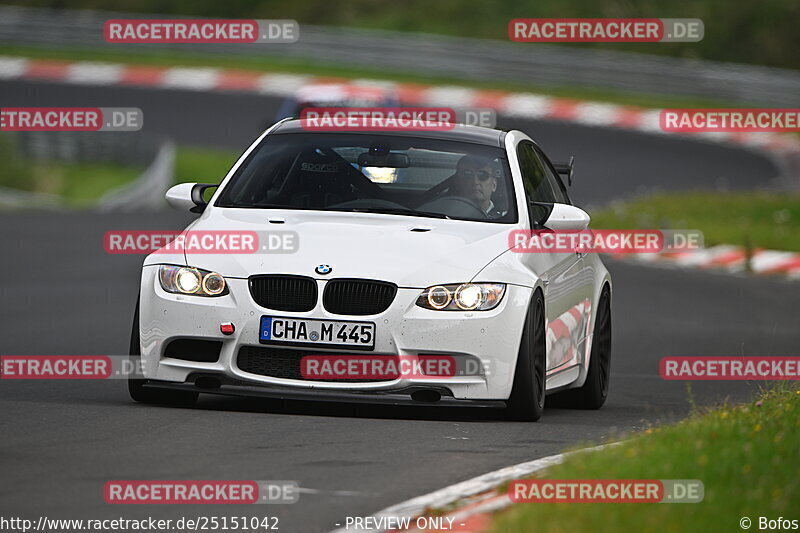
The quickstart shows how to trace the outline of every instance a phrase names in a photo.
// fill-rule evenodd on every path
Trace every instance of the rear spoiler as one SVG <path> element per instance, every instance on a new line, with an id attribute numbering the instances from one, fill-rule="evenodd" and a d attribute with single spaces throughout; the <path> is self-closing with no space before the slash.
<path id="1" fill-rule="evenodd" d="M 558 173 L 558 174 L 566 176 L 570 187 L 572 184 L 572 178 L 574 166 L 574 157 L 571 156 L 567 163 L 554 163 L 553 166 Z"/>

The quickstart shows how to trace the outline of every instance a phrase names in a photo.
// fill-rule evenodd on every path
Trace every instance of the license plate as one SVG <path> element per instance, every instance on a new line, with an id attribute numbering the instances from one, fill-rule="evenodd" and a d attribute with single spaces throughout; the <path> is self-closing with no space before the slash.
<path id="1" fill-rule="evenodd" d="M 301 319 L 282 317 L 261 316 L 259 338 L 262 343 L 283 344 L 300 344 L 324 346 L 347 346 L 363 349 L 373 349 L 375 342 L 375 324 L 370 322 L 335 321 L 314 319 Z"/>

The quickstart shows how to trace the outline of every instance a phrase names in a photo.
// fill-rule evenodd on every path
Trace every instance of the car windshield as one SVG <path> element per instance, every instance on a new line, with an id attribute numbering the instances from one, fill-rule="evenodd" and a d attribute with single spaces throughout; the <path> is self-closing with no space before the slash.
<path id="1" fill-rule="evenodd" d="M 291 133 L 268 135 L 243 163 L 221 193 L 215 205 L 221 207 L 367 212 L 504 223 L 516 222 L 517 218 L 508 163 L 501 148 L 471 143 L 418 137 L 357 133 Z"/>

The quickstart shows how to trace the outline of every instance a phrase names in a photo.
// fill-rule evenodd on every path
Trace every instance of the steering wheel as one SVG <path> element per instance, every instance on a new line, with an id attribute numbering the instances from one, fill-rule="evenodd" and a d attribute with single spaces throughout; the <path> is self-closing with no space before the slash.
<path id="1" fill-rule="evenodd" d="M 483 215 L 488 217 L 483 209 L 475 200 L 466 197 L 458 196 L 452 195 L 454 196 L 445 196 L 440 199 L 448 199 L 456 200 L 469 205 L 479 211 Z"/>
<path id="2" fill-rule="evenodd" d="M 422 209 L 427 205 L 437 202 L 441 203 L 448 202 L 460 203 L 468 206 L 474 210 L 483 218 L 489 218 L 488 216 L 476 201 L 472 200 L 472 199 L 460 196 L 448 195 L 433 200 L 417 207 L 421 209 L 422 210 L 426 210 L 444 214 L 450 214 L 446 209 L 442 209 L 442 207 L 437 205 L 435 209 Z"/>
<path id="3" fill-rule="evenodd" d="M 408 210 L 409 208 L 396 202 L 375 198 L 361 198 L 327 206 L 331 208 L 350 208 L 357 209 L 362 208 L 367 209 L 372 208 L 379 209 L 383 208 L 394 209 L 403 209 Z"/>
<path id="4" fill-rule="evenodd" d="M 421 198 L 416 203 L 416 208 L 424 204 L 434 201 L 451 188 L 457 177 L 457 174 L 453 174 L 436 185 L 421 195 Z"/>

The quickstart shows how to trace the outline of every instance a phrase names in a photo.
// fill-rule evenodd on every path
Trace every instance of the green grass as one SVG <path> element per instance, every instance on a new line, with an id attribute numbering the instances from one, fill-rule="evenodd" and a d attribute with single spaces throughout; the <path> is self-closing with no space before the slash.
<path id="1" fill-rule="evenodd" d="M 80 207 L 89 205 L 97 200 L 104 194 L 133 181 L 139 176 L 142 170 L 114 164 L 96 163 L 32 162 L 29 167 L 28 180 L 22 190 L 51 194 L 62 197 L 69 206 Z"/>
<path id="2" fill-rule="evenodd" d="M 0 167 L 0 187 L 7 187 L 23 191 L 50 194 L 63 198 L 69 206 L 83 207 L 91 204 L 107 192 L 130 183 L 140 175 L 143 169 L 108 163 L 94 163 L 28 160 L 21 156 L 9 137 L 0 136 L 0 158 L 4 163 Z M 176 153 L 175 170 L 175 183 L 186 182 L 219 183 L 239 156 L 238 152 L 185 146 L 179 146 Z"/>
<path id="3" fill-rule="evenodd" d="M 50 192 L 63 196 L 69 204 L 76 206 L 85 206 L 92 203 L 104 194 L 133 181 L 140 175 L 143 170 L 114 164 L 92 163 L 78 163 L 37 165 L 33 168 L 37 175 L 44 176 L 54 187 Z"/>
<path id="4" fill-rule="evenodd" d="M 205 183 L 219 183 L 225 176 L 239 156 L 238 152 L 214 149 L 185 146 L 178 146 L 176 155 L 175 172 L 176 183 L 190 182 Z"/>
<path id="5" fill-rule="evenodd" d="M 2 44 L 0 48 L 0 55 L 45 59 L 92 61 L 101 61 L 159 66 L 213 67 L 300 74 L 351 79 L 366 78 L 431 85 L 456 85 L 481 89 L 527 92 L 581 100 L 589 100 L 650 108 L 670 107 L 679 108 L 710 107 L 736 107 L 735 102 L 698 98 L 618 92 L 614 91 L 573 86 L 553 87 L 493 80 L 480 81 L 442 76 L 421 75 L 407 72 L 344 66 L 335 64 L 261 56 L 202 55 L 170 51 L 154 51 L 149 53 L 117 51 L 106 49 L 87 49 L 66 47 L 55 49 Z"/>
<path id="6" fill-rule="evenodd" d="M 191 182 L 202 183 L 220 183 L 224 177 L 241 154 L 231 151 L 185 146 L 179 146 L 176 153 L 175 183 Z M 207 189 L 204 194 L 205 201 L 209 201 L 217 189 Z"/>
<path id="7" fill-rule="evenodd" d="M 800 479 L 797 475 L 798 453 L 800 446 L 800 391 L 796 387 L 782 386 L 763 394 L 759 401 L 739 406 L 726 406 L 693 415 L 676 425 L 653 428 L 619 446 L 576 456 L 546 472 L 547 479 L 700 479 L 706 488 L 703 502 L 687 504 L 603 503 L 517 504 L 494 516 L 492 533 L 543 531 L 550 533 L 601 532 L 740 532 L 739 519 L 745 515 L 753 520 L 752 531 L 758 531 L 758 517 L 799 519 L 797 513 L 800 503 Z"/>
<path id="8" fill-rule="evenodd" d="M 0 159 L 3 163 L 0 167 L 0 186 L 25 191 L 55 195 L 63 198 L 68 205 L 78 207 L 89 205 L 111 190 L 129 183 L 139 176 L 143 169 L 110 163 L 48 161 L 27 160 L 16 151 L 13 142 L 4 135 L 0 140 Z"/>
<path id="9" fill-rule="evenodd" d="M 592 227 L 598 229 L 698 229 L 704 231 L 705 245 L 731 244 L 749 247 L 793 251 L 800 251 L 800 194 L 757 192 L 739 193 L 687 192 L 671 194 L 658 194 L 613 204 L 605 209 L 592 214 Z"/>

